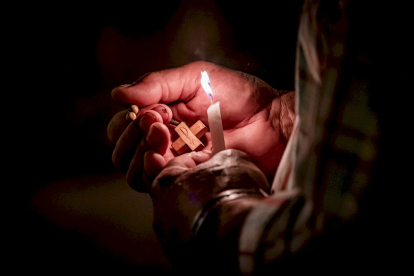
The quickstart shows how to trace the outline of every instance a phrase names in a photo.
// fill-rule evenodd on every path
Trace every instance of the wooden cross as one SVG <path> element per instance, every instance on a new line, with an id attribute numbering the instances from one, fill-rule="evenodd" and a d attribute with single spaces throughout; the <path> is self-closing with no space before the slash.
<path id="1" fill-rule="evenodd" d="M 188 150 L 189 148 L 193 151 L 203 144 L 199 139 L 208 131 L 207 127 L 199 120 L 189 128 L 185 122 L 181 122 L 175 129 L 176 132 L 180 137 L 171 144 L 173 148 L 177 154 L 181 154 Z"/>
<path id="2" fill-rule="evenodd" d="M 189 129 L 185 122 L 180 123 L 172 119 L 169 124 L 177 126 L 174 128 L 179 137 L 179 138 L 171 144 L 176 153 L 180 155 L 189 149 L 194 150 L 198 148 L 199 146 L 204 144 L 199 140 L 207 131 L 207 127 L 199 120 L 193 125 Z M 134 105 L 131 105 L 128 110 L 126 114 L 126 119 L 129 121 L 133 121 L 137 118 L 137 114 L 139 110 L 138 106 Z"/>

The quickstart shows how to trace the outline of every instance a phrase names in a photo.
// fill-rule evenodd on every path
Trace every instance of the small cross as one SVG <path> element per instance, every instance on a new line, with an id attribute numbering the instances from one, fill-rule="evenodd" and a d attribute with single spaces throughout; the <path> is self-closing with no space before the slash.
<path id="1" fill-rule="evenodd" d="M 199 139 L 208 131 L 207 127 L 199 120 L 189 128 L 185 122 L 181 122 L 175 129 L 176 132 L 180 137 L 171 144 L 173 148 L 177 154 L 181 154 L 188 150 L 189 148 L 193 151 L 203 144 Z"/>

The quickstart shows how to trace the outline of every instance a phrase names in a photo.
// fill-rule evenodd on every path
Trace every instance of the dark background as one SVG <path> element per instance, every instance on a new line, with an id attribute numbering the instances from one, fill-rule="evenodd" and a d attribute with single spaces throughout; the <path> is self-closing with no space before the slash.
<path id="1" fill-rule="evenodd" d="M 300 1 L 255 1 L 251 3 L 235 1 L 181 1 L 135 2 L 123 5 L 119 2 L 91 5 L 60 2 L 45 4 L 34 3 L 16 8 L 5 26 L 9 36 L 3 42 L 12 48 L 6 55 L 13 60 L 7 71 L 17 72 L 17 80 L 4 80 L 12 85 L 4 94 L 11 95 L 6 122 L 12 125 L 6 132 L 18 146 L 11 147 L 6 142 L 5 149 L 12 151 L 11 168 L 5 175 L 11 175 L 5 186 L 13 189 L 5 194 L 7 221 L 3 227 L 8 231 L 5 237 L 7 262 L 15 272 L 28 271 L 46 274 L 65 272 L 107 272 L 148 274 L 158 272 L 169 274 L 170 268 L 151 229 L 152 207 L 148 195 L 136 193 L 128 187 L 122 175 L 114 170 L 111 161 L 112 146 L 107 139 L 106 127 L 111 118 L 120 108 L 111 102 L 110 92 L 116 86 L 132 82 L 147 72 L 181 65 L 196 60 L 205 60 L 254 74 L 280 89 L 293 89 L 293 73 L 297 23 Z M 4 8 L 5 14 L 11 11 Z"/>

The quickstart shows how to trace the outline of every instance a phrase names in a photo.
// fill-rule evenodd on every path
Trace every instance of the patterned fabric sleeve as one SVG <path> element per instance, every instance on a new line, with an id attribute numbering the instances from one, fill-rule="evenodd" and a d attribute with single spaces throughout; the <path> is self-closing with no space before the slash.
<path id="1" fill-rule="evenodd" d="M 391 253 L 382 251 L 375 232 L 383 226 L 375 206 L 380 209 L 379 198 L 374 198 L 380 183 L 377 176 L 383 173 L 375 170 L 380 157 L 379 145 L 380 138 L 379 109 L 375 104 L 373 90 L 378 79 L 372 76 L 373 66 L 369 37 L 364 37 L 363 32 L 369 22 L 364 20 L 367 5 L 360 4 L 356 1 L 309 0 L 304 2 L 298 36 L 296 76 L 297 130 L 291 139 L 275 178 L 272 195 L 250 211 L 242 228 L 239 241 L 239 266 L 243 275 L 255 275 L 267 273 L 284 273 L 291 274 L 328 271 L 335 275 L 354 271 L 359 266 L 359 272 L 380 271 L 386 264 L 377 260 L 386 260 Z"/>

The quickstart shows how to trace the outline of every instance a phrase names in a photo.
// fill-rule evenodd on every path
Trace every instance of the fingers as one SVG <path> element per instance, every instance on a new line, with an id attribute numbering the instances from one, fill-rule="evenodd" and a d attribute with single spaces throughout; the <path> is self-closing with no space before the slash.
<path id="1" fill-rule="evenodd" d="M 130 162 L 127 175 L 127 181 L 131 188 L 139 192 L 147 192 L 145 183 L 153 180 L 155 176 L 164 166 L 166 162 L 165 155 L 170 145 L 170 134 L 168 128 L 163 124 L 156 122 L 149 127 L 148 134 L 138 145 Z"/>
<path id="2" fill-rule="evenodd" d="M 187 154 L 186 154 L 176 157 L 168 162 L 159 173 L 156 177 L 153 182 L 149 182 L 150 184 L 147 188 L 150 193 L 155 194 L 158 189 L 172 185 L 177 178 L 184 173 L 189 169 L 195 167 L 196 165 L 195 161 Z M 149 158 L 154 156 L 148 155 Z"/>
<path id="3" fill-rule="evenodd" d="M 157 122 L 163 123 L 163 117 L 157 112 L 153 110 L 149 110 L 144 113 L 140 115 L 138 120 L 135 120 L 128 125 L 123 133 L 118 137 L 112 157 L 112 160 L 116 168 L 122 172 L 126 173 L 133 155 L 140 142 L 148 132 L 151 125 Z M 112 139 L 116 139 L 115 134 L 112 134 Z M 119 117 L 123 116 L 121 114 Z"/>
<path id="4" fill-rule="evenodd" d="M 154 151 L 147 151 L 144 155 L 144 160 L 143 158 L 144 166 L 144 170 L 143 177 L 146 184 L 145 188 L 146 188 L 145 192 L 149 191 L 151 185 L 156 177 L 162 170 L 165 166 L 167 162 L 163 155 L 160 154 Z"/>
<path id="5" fill-rule="evenodd" d="M 148 134 L 145 139 L 146 143 L 145 144 L 149 146 L 147 147 L 161 154 L 165 154 L 170 145 L 170 133 L 166 125 L 157 122 L 157 123 L 152 124 L 149 129 Z"/>
<path id="6" fill-rule="evenodd" d="M 206 161 L 210 159 L 212 155 L 212 151 L 204 150 L 206 151 L 194 152 L 176 157 L 167 163 L 166 159 L 162 155 L 157 152 L 153 151 L 147 151 L 144 156 L 144 178 L 147 185 L 147 189 L 149 192 L 150 186 L 155 179 L 160 173 L 162 171 L 161 177 L 163 178 L 162 182 L 165 185 L 170 185 L 167 182 L 175 180 L 175 178 L 188 169 L 195 167 L 196 165 Z"/>
<path id="7" fill-rule="evenodd" d="M 112 143 L 116 143 L 117 142 L 119 138 L 128 126 L 130 123 L 130 121 L 126 119 L 126 116 L 128 112 L 128 110 L 123 110 L 125 111 L 118 112 L 112 119 L 108 125 L 107 130 L 107 134 L 108 138 Z"/>
<path id="8" fill-rule="evenodd" d="M 176 157 L 168 162 L 165 166 L 166 169 L 173 167 L 177 168 L 188 169 L 192 168 L 201 163 L 208 161 L 212 156 L 212 152 L 209 150 L 204 150 L 202 151 L 196 152 L 194 151 L 187 154 L 179 155 L 181 156 Z"/>
<path id="9" fill-rule="evenodd" d="M 160 102 L 164 103 L 168 103 L 180 100 L 187 101 L 195 95 L 201 87 L 200 82 L 200 72 L 206 70 L 210 71 L 218 67 L 208 62 L 199 61 L 177 68 L 159 71 L 148 74 L 142 77 L 131 85 L 123 85 L 116 88 L 112 91 L 112 97 L 117 104 L 124 105 L 136 104 L 139 106 L 147 106 L 151 104 Z"/>
<path id="10" fill-rule="evenodd" d="M 172 112 L 170 108 L 166 105 L 157 103 L 158 104 L 152 104 L 148 106 L 139 109 L 139 110 L 136 115 L 137 115 L 137 119 L 138 118 L 148 111 L 153 111 L 158 112 L 162 119 L 162 121 L 165 125 L 166 124 L 171 121 L 172 117 Z"/>
<path id="11" fill-rule="evenodd" d="M 115 167 L 122 172 L 126 173 L 129 166 L 130 161 L 135 151 L 145 134 L 144 130 L 141 129 L 141 125 L 146 125 L 157 122 L 157 117 L 150 113 L 142 116 L 141 120 L 136 120 L 129 124 L 125 130 L 120 136 L 116 143 L 115 148 L 112 155 L 112 161 Z"/>
<path id="12" fill-rule="evenodd" d="M 145 156 L 145 164 L 151 164 L 151 167 L 145 165 L 146 172 L 147 176 L 147 190 L 152 192 L 153 195 L 158 189 L 172 185 L 176 179 L 184 173 L 200 164 L 200 163 L 208 161 L 212 156 L 212 151 L 204 150 L 199 152 L 192 152 L 188 154 L 184 154 L 179 156 L 172 159 L 167 163 L 157 154 L 152 152 L 148 152 Z"/>
<path id="13" fill-rule="evenodd" d="M 203 190 L 211 190 L 214 185 L 219 184 L 219 190 L 226 186 L 229 188 L 249 188 L 253 186 L 261 189 L 267 191 L 269 187 L 266 177 L 260 169 L 252 163 L 250 159 L 246 153 L 236 150 L 224 150 L 213 156 L 209 152 L 205 151 L 181 155 L 169 161 L 155 178 L 151 186 L 148 186 L 148 190 L 153 198 L 163 193 L 164 188 L 168 188 L 168 193 L 182 189 L 186 186 L 185 190 L 190 187 L 194 187 L 194 192 L 198 193 Z M 148 155 L 148 158 L 156 158 L 158 157 Z M 203 163 L 197 164 L 198 161 Z M 210 185 L 202 185 L 207 183 Z"/>
<path id="14" fill-rule="evenodd" d="M 112 157 L 114 165 L 118 170 L 127 174 L 127 181 L 132 188 L 140 192 L 146 192 L 146 187 L 145 183 L 151 183 L 158 174 L 164 167 L 169 159 L 173 158 L 172 153 L 168 156 L 164 156 L 170 146 L 170 133 L 165 123 L 170 121 L 172 117 L 172 113 L 168 106 L 161 104 L 153 104 L 138 111 L 136 115 L 136 119 L 132 121 L 126 119 L 132 117 L 128 114 L 132 110 L 126 110 L 116 114 L 108 127 L 108 135 L 112 141 L 117 141 Z M 188 160 L 179 165 L 186 168 L 205 161 L 211 157 L 211 152 L 205 152 L 193 153 L 186 157 Z"/>
<path id="15" fill-rule="evenodd" d="M 172 117 L 172 112 L 170 108 L 166 105 L 162 104 L 152 104 L 152 105 L 145 107 L 139 109 L 136 105 L 133 105 L 134 108 L 131 108 L 127 110 L 122 111 L 116 114 L 112 119 L 108 125 L 107 130 L 107 134 L 109 139 L 112 143 L 116 143 L 126 129 L 132 121 L 134 121 L 139 118 L 148 111 L 154 111 L 159 114 L 161 119 L 164 124 L 166 124 L 171 121 Z M 154 116 L 159 116 L 154 113 Z"/>
<path id="16" fill-rule="evenodd" d="M 202 150 L 204 151 L 194 152 L 189 153 L 189 157 L 192 158 L 195 163 L 195 164 L 199 164 L 208 161 L 212 156 L 212 151 L 210 150 Z"/>

